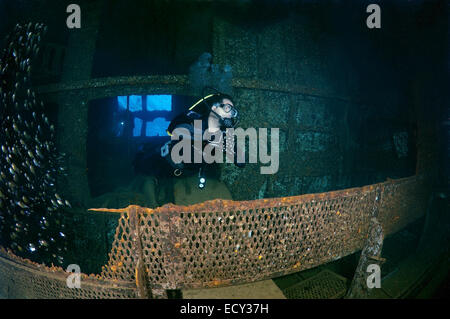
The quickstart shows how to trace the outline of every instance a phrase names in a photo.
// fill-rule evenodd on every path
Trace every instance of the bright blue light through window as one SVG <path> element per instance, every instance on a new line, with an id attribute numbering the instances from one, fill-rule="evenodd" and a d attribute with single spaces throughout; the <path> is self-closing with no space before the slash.
<path id="1" fill-rule="evenodd" d="M 171 111 L 172 109 L 172 96 L 170 95 L 147 95 L 147 111 Z"/>
<path id="2" fill-rule="evenodd" d="M 153 120 L 146 123 L 146 135 L 147 137 L 152 136 L 165 136 L 167 135 L 166 130 L 169 126 L 170 122 L 161 117 L 158 117 Z"/>
<path id="3" fill-rule="evenodd" d="M 132 115 L 130 119 L 134 124 L 133 133 L 132 131 L 133 137 L 137 137 L 144 136 L 148 137 L 165 136 L 167 135 L 166 130 L 170 123 L 166 118 L 162 117 L 155 118 L 151 114 L 151 112 L 158 111 L 172 111 L 172 95 L 147 95 L 146 98 L 145 108 L 144 110 L 143 96 L 139 95 L 132 95 L 128 96 L 117 96 L 118 112 L 128 111 L 133 112 L 139 112 Z M 121 136 L 130 123 L 118 117 L 119 122 L 114 125 L 118 125 L 118 129 L 117 136 Z M 143 127 L 145 122 L 145 135 L 141 134 Z M 154 121 L 146 121 L 150 118 L 154 118 Z"/>
<path id="4" fill-rule="evenodd" d="M 131 95 L 129 98 L 129 109 L 131 112 L 142 111 L 142 96 L 135 95 Z"/>
<path id="5" fill-rule="evenodd" d="M 133 135 L 134 137 L 141 136 L 141 131 L 143 123 L 143 120 L 139 118 L 136 117 L 134 123 Z"/>
<path id="6" fill-rule="evenodd" d="M 127 110 L 127 96 L 119 96 L 117 97 L 118 101 L 119 111 L 123 111 Z"/>

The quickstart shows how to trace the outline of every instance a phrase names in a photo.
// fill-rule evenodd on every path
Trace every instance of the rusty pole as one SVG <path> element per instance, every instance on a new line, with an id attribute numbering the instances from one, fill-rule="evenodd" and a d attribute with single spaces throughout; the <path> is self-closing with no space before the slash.
<path id="1" fill-rule="evenodd" d="M 152 298 L 152 294 L 148 288 L 148 278 L 145 264 L 143 256 L 140 229 L 140 216 L 139 211 L 133 206 L 128 208 L 128 212 L 130 220 L 130 224 L 134 251 L 133 252 L 135 260 L 137 260 L 135 268 L 135 277 L 138 296 L 143 299 Z"/>
<path id="2" fill-rule="evenodd" d="M 347 299 L 364 299 L 369 297 L 369 293 L 372 288 L 368 288 L 368 271 L 369 265 L 375 264 L 379 266 L 386 261 L 380 257 L 382 248 L 384 235 L 382 226 L 377 219 L 378 215 L 381 198 L 381 192 L 379 187 L 376 192 L 376 196 L 371 216 L 370 224 L 365 245 L 361 253 L 360 259 L 357 267 L 350 287 L 345 297 Z"/>

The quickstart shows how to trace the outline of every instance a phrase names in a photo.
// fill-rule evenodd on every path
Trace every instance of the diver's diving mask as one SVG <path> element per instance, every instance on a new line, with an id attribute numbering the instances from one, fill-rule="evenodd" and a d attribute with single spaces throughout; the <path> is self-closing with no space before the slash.
<path id="1" fill-rule="evenodd" d="M 232 128 L 236 126 L 239 120 L 238 117 L 238 112 L 236 108 L 230 104 L 226 103 L 226 104 L 221 103 L 223 104 L 218 105 L 223 109 L 225 113 L 230 113 L 232 117 L 228 118 L 221 117 L 217 112 L 213 111 L 212 111 L 219 119 L 220 125 L 226 128 Z"/>
<path id="2" fill-rule="evenodd" d="M 225 113 L 229 113 L 231 114 L 230 118 L 225 118 L 220 115 L 216 112 L 212 110 L 212 105 L 207 103 L 206 100 L 207 99 L 217 95 L 224 95 L 216 89 L 208 86 L 203 88 L 202 93 L 205 96 L 205 89 L 211 89 L 217 93 L 206 96 L 199 101 L 190 108 L 191 110 L 195 106 L 202 101 L 210 111 L 216 115 L 219 120 L 219 124 L 224 128 L 234 128 L 238 124 L 239 120 L 239 114 L 237 108 L 231 104 L 227 103 L 219 103 L 215 104 L 223 109 Z"/>

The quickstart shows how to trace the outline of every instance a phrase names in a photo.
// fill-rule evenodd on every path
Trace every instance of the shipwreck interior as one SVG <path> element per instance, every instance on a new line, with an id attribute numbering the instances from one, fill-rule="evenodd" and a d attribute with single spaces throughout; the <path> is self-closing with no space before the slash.
<path id="1" fill-rule="evenodd" d="M 50 257 L 40 258 L 32 251 L 18 252 L 0 241 L 0 298 L 198 298 L 229 297 L 230 292 L 210 289 L 254 283 L 262 285 L 249 292 L 243 289 L 239 297 L 295 298 L 440 298 L 448 292 L 450 227 L 448 191 L 449 162 L 448 153 L 449 141 L 447 75 L 449 5 L 444 1 L 381 1 L 382 29 L 370 29 L 365 25 L 367 1 L 350 4 L 344 1 L 141 1 L 132 6 L 125 0 L 78 0 L 83 16 L 81 29 L 65 28 L 67 1 L 35 0 L 0 3 L 0 51 L 6 50 L 10 43 L 3 40 L 16 24 L 42 23 L 48 27 L 39 44 L 40 50 L 32 62 L 30 87 L 43 102 L 49 121 L 54 124 L 57 151 L 63 154 L 64 173 L 56 177 L 57 194 L 71 203 L 61 210 L 66 242 L 60 264 Z M 247 164 L 243 169 L 227 163 L 218 165 L 218 173 L 202 191 L 196 187 L 191 177 L 178 178 L 169 189 L 136 172 L 132 162 L 139 150 L 156 148 L 171 139 L 165 131 L 171 120 L 197 102 L 205 85 L 212 85 L 235 98 L 242 128 L 279 128 L 279 170 L 274 174 L 260 174 L 260 164 Z M 383 288 L 370 290 L 358 286 L 362 267 L 370 263 L 380 265 Z M 84 287 L 72 291 L 65 286 L 68 264 L 80 265 Z"/>

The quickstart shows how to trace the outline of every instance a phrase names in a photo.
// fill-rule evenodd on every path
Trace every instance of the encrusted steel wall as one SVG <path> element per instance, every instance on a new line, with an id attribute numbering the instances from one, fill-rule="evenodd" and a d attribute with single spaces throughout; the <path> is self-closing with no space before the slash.
<path id="1" fill-rule="evenodd" d="M 387 177 L 410 176 L 414 171 L 403 172 L 408 161 L 397 157 L 392 140 L 392 134 L 382 133 L 393 129 L 392 124 L 407 120 L 393 111 L 402 103 L 398 102 L 402 91 L 392 86 L 384 86 L 382 101 L 360 92 L 362 84 L 361 73 L 367 74 L 374 53 L 360 47 L 357 52 L 359 64 L 348 53 L 349 29 L 332 30 L 332 36 L 325 36 L 329 24 L 320 22 L 322 10 L 306 6 L 270 21 L 263 21 L 254 27 L 227 18 L 221 14 L 223 10 L 210 12 L 211 28 L 210 34 L 213 63 L 220 66 L 231 65 L 233 75 L 233 96 L 240 111 L 242 128 L 279 128 L 280 164 L 277 174 L 261 176 L 258 165 L 247 165 L 243 170 L 230 165 L 221 166 L 222 179 L 236 200 L 278 197 L 340 189 L 383 181 Z M 89 192 L 86 161 L 87 108 L 92 99 L 135 94 L 179 94 L 196 96 L 186 70 L 177 75 L 150 73 L 140 76 L 129 76 L 116 70 L 113 77 L 93 78 L 89 76 L 92 59 L 96 52 L 92 47 L 96 34 L 95 28 L 87 28 L 81 33 L 74 33 L 66 49 L 79 64 L 67 57 L 63 74 L 64 81 L 39 87 L 37 91 L 59 106 L 59 118 L 57 127 L 61 151 L 67 154 L 67 165 L 70 182 L 62 188 L 61 193 L 76 205 L 89 208 Z M 382 113 L 384 132 L 373 129 L 370 135 L 379 140 L 375 144 L 361 139 L 362 133 L 358 126 L 373 122 Z M 198 50 L 196 35 L 182 28 L 183 39 L 177 39 L 177 45 L 183 46 L 184 40 L 192 43 L 192 51 Z M 95 8 L 87 9 L 91 22 L 85 21 L 86 25 L 102 23 L 101 15 L 95 19 Z M 328 7 L 328 15 L 340 16 Z M 185 49 L 176 56 L 189 55 Z M 169 64 L 176 64 L 166 53 Z M 123 164 L 121 170 L 129 169 L 130 165 Z M 154 51 L 149 40 L 149 52 Z M 131 61 L 123 57 L 125 65 Z M 364 36 L 361 43 L 369 40 Z"/>

